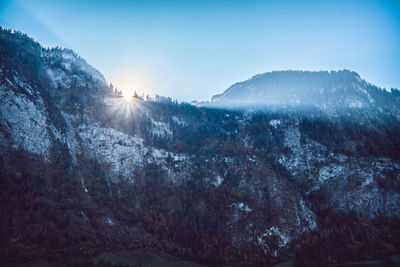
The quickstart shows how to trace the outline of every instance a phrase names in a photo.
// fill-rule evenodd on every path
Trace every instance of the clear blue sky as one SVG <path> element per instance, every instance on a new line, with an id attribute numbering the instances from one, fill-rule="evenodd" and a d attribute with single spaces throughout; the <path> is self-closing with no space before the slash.
<path id="1" fill-rule="evenodd" d="M 385 88 L 400 88 L 400 1 L 264 1 L 218 1 L 214 0 L 193 1 L 189 0 L 175 1 L 137 1 L 29 0 L 0 0 L 0 25 L 26 32 L 46 46 L 64 46 L 74 50 L 103 73 L 107 80 L 121 89 L 136 89 L 142 93 L 167 95 L 180 100 L 209 100 L 211 96 L 222 91 L 235 82 L 244 80 L 256 74 L 274 70 L 296 69 L 305 70 L 334 70 L 346 68 L 356 71 L 368 81 Z"/>

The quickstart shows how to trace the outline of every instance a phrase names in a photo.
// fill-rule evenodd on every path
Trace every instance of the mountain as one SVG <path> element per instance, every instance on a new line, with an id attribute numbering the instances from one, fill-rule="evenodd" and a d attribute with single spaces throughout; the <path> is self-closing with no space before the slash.
<path id="1" fill-rule="evenodd" d="M 345 112 L 360 109 L 372 109 L 399 117 L 400 91 L 392 88 L 391 93 L 373 85 L 364 80 L 355 72 L 347 70 L 340 71 L 321 71 L 317 72 L 303 71 L 277 71 L 257 75 L 246 81 L 237 83 L 228 88 L 221 94 L 213 96 L 211 103 L 217 106 L 230 106 L 245 107 L 249 105 L 266 106 L 285 106 L 298 108 L 305 107 L 310 107 L 336 115 Z"/>
<path id="2" fill-rule="evenodd" d="M 355 72 L 275 72 L 253 77 L 248 81 L 234 85 L 213 100 L 210 107 L 198 107 L 185 103 L 178 103 L 164 97 L 124 100 L 112 86 L 107 85 L 101 73 L 72 51 L 59 48 L 47 49 L 20 32 L 0 29 L 0 186 L 1 190 L 0 213 L 0 260 L 6 263 L 101 264 L 105 261 L 122 265 L 154 264 L 172 266 L 224 265 L 229 266 L 263 266 L 295 258 L 298 264 L 332 263 L 388 257 L 399 252 L 400 180 L 400 150 L 399 91 L 386 92 L 364 81 Z M 231 106 L 240 96 L 246 105 Z M 265 103 L 253 103 L 253 99 L 268 99 Z"/>

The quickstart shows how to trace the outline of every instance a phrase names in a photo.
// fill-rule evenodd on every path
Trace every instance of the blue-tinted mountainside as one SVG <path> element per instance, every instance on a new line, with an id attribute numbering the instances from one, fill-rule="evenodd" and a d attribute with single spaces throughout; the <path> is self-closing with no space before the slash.
<path id="1" fill-rule="evenodd" d="M 0 29 L 0 191 L 0 263 L 47 263 L 92 266 L 102 259 L 119 266 L 166 266 L 264 266 L 294 258 L 299 265 L 341 263 L 350 260 L 382 259 L 388 261 L 390 256 L 399 252 L 400 180 L 400 132 L 398 92 L 388 93 L 365 82 L 352 72 L 277 72 L 261 75 L 233 86 L 214 100 L 211 107 L 197 107 L 162 97 L 143 99 L 137 96 L 126 102 L 112 86 L 107 85 L 101 73 L 69 49 L 46 49 L 22 33 Z M 274 102 L 229 106 L 229 99 L 255 97 L 269 99 L 270 90 L 275 95 Z"/>
<path id="2" fill-rule="evenodd" d="M 322 71 L 318 72 L 300 71 L 279 71 L 266 73 L 257 75 L 246 81 L 237 83 L 228 88 L 221 94 L 212 97 L 212 104 L 219 106 L 234 106 L 243 107 L 251 105 L 263 106 L 267 105 L 274 106 L 312 107 L 334 114 L 341 113 L 354 109 L 372 109 L 394 115 L 399 118 L 400 95 L 400 91 L 394 89 L 390 92 L 375 86 L 365 81 L 355 72 L 345 70 L 340 71 Z"/>

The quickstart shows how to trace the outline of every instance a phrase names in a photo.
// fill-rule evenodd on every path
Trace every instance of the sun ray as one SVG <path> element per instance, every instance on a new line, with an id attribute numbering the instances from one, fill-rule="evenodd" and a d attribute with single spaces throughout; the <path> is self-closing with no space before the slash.
<path id="1" fill-rule="evenodd" d="M 119 97 L 114 97 L 112 101 L 111 100 L 110 110 L 110 114 L 113 119 L 120 120 L 129 120 L 133 118 L 138 114 L 144 111 L 146 109 L 145 108 L 141 102 L 144 102 L 141 98 L 133 96 L 127 97 L 126 98 L 127 94 L 126 93 L 124 97 L 118 96 Z"/>

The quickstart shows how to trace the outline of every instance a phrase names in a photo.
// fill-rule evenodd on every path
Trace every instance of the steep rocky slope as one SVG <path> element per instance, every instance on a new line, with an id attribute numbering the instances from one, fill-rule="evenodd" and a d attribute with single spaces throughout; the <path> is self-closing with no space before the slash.
<path id="1" fill-rule="evenodd" d="M 353 72 L 323 73 L 279 73 L 267 74 L 273 81 L 274 90 L 292 88 L 283 102 L 279 95 L 270 103 L 232 109 L 198 108 L 185 103 L 176 103 L 167 98 L 125 100 L 109 86 L 99 72 L 69 49 L 46 49 L 25 35 L 14 31 L 0 30 L 0 95 L 1 217 L 1 260 L 31 261 L 42 259 L 58 262 L 67 260 L 74 256 L 89 259 L 105 251 L 151 248 L 205 264 L 265 265 L 293 257 L 299 243 L 307 249 L 309 243 L 301 243 L 305 236 L 326 228 L 326 217 L 357 221 L 346 228 L 338 227 L 352 233 L 358 229 L 375 229 L 371 220 L 377 217 L 400 217 L 400 150 L 399 91 L 385 92 L 367 83 Z M 223 94 L 213 99 L 220 106 L 230 104 L 230 97 L 251 92 L 254 97 L 268 96 L 268 90 L 262 90 L 257 81 L 264 76 L 258 76 L 247 82 L 234 85 Z M 367 244 L 365 251 L 376 249 L 378 235 L 364 240 L 364 235 L 355 235 L 349 244 Z M 342 259 L 333 254 L 331 262 L 349 259 L 361 259 L 366 256 L 360 251 Z M 288 83 L 286 75 L 300 77 Z M 300 96 L 299 101 L 291 99 Z"/>

